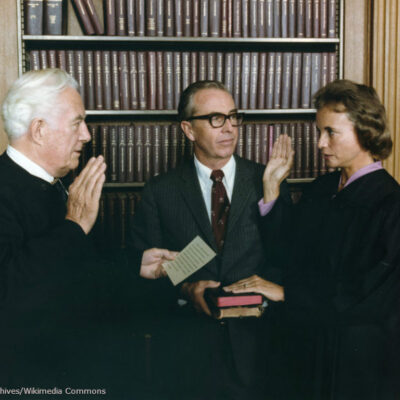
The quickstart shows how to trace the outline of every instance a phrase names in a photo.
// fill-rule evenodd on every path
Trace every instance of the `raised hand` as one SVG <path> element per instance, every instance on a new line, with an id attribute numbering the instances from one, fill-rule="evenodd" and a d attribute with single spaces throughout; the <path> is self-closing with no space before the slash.
<path id="1" fill-rule="evenodd" d="M 97 158 L 92 157 L 88 162 L 86 166 L 76 178 L 69 188 L 69 195 L 67 205 L 67 211 L 66 218 L 79 224 L 85 233 L 88 234 L 92 228 L 96 220 L 99 207 L 99 202 L 103 185 L 105 180 L 105 175 L 106 165 L 102 156 L 98 156 Z"/>

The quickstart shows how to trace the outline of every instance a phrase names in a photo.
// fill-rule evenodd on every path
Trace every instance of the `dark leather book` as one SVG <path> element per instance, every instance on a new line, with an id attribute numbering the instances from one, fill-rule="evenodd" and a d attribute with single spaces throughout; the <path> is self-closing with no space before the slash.
<path id="1" fill-rule="evenodd" d="M 216 68 L 216 53 L 214 52 L 207 52 L 207 63 L 206 61 L 207 67 L 207 79 L 210 80 L 215 80 Z"/>
<path id="2" fill-rule="evenodd" d="M 48 63 L 47 56 L 48 55 L 46 50 L 40 50 L 39 53 L 40 61 L 40 65 L 41 69 L 45 69 L 49 67 Z M 72 75 L 75 79 L 75 72 L 74 69 L 70 75 Z"/>
<path id="3" fill-rule="evenodd" d="M 134 182 L 134 177 L 135 163 L 134 165 L 135 157 L 135 146 L 135 129 L 133 125 L 132 125 L 127 126 L 126 150 L 126 182 Z"/>
<path id="4" fill-rule="evenodd" d="M 261 124 L 254 124 L 254 161 L 258 163 L 262 162 L 261 161 L 261 143 L 262 137 L 261 128 Z"/>
<path id="5" fill-rule="evenodd" d="M 85 35 L 93 35 L 96 33 L 92 22 L 90 18 L 89 13 L 85 6 L 85 4 L 86 4 L 84 0 L 72 0 L 72 1 L 77 18 L 81 26 L 82 30 Z"/>
<path id="6" fill-rule="evenodd" d="M 130 109 L 135 110 L 139 109 L 138 92 L 138 76 L 137 59 L 137 55 L 135 51 L 128 51 L 129 67 L 129 81 L 130 105 Z"/>
<path id="7" fill-rule="evenodd" d="M 328 52 L 323 52 L 321 55 L 321 85 L 319 86 L 323 87 L 328 83 L 328 79 L 329 61 Z"/>
<path id="8" fill-rule="evenodd" d="M 303 122 L 303 154 L 302 173 L 302 177 L 307 178 L 311 177 L 311 161 L 312 163 L 311 154 L 311 124 L 306 122 Z"/>
<path id="9" fill-rule="evenodd" d="M 67 69 L 66 55 L 66 51 L 64 50 L 58 50 L 56 51 L 57 63 L 57 67 L 66 71 Z"/>
<path id="10" fill-rule="evenodd" d="M 242 0 L 241 9 L 241 15 L 242 33 L 242 37 L 248 37 L 249 35 L 249 0 Z"/>
<path id="11" fill-rule="evenodd" d="M 85 0 L 85 7 L 88 13 L 90 20 L 95 31 L 95 34 L 99 35 L 103 35 L 104 33 L 104 28 L 102 23 L 96 10 L 94 5 L 93 0 Z"/>
<path id="12" fill-rule="evenodd" d="M 157 51 L 156 54 L 156 109 L 161 110 L 165 109 L 164 108 L 164 73 L 163 52 L 161 51 Z"/>
<path id="13" fill-rule="evenodd" d="M 85 70 L 84 68 L 85 80 L 85 108 L 89 110 L 95 110 L 95 97 L 94 90 L 95 92 L 94 79 L 94 56 L 93 51 L 86 50 L 84 53 L 84 60 Z"/>
<path id="14" fill-rule="evenodd" d="M 46 35 L 63 35 L 63 0 L 45 0 L 43 10 L 43 33 Z"/>
<path id="15" fill-rule="evenodd" d="M 266 0 L 265 6 L 266 8 L 265 15 L 266 33 L 266 37 L 270 38 L 274 37 L 274 5 L 273 0 Z"/>
<path id="16" fill-rule="evenodd" d="M 303 53 L 302 66 L 302 74 L 301 97 L 301 108 L 310 108 L 311 104 L 310 100 L 311 100 L 310 92 L 311 88 L 311 53 L 310 52 Z"/>
<path id="17" fill-rule="evenodd" d="M 119 167 L 118 156 L 118 127 L 112 124 L 109 128 L 109 166 L 108 164 L 109 172 L 110 182 L 118 182 L 118 171 Z"/>
<path id="18" fill-rule="evenodd" d="M 141 125 L 135 125 L 135 181 L 138 182 L 144 182 L 143 167 L 143 126 Z"/>
<path id="19" fill-rule="evenodd" d="M 275 61 L 275 68 L 274 89 L 274 95 L 273 108 L 277 109 L 281 108 L 282 86 L 282 61 L 283 57 L 282 52 L 276 52 Z"/>
<path id="20" fill-rule="evenodd" d="M 24 5 L 24 33 L 27 35 L 43 35 L 43 6 L 44 8 L 43 0 L 24 0 L 23 7 Z"/>
<path id="21" fill-rule="evenodd" d="M 145 36 L 145 0 L 136 0 L 135 7 L 136 18 L 135 22 L 136 32 L 136 36 Z"/>
<path id="22" fill-rule="evenodd" d="M 120 92 L 119 69 L 119 56 L 118 51 L 111 51 L 111 65 L 112 87 L 112 107 L 114 110 L 118 110 L 121 108 L 120 101 Z"/>
<path id="23" fill-rule="evenodd" d="M 305 37 L 308 38 L 312 37 L 313 33 L 313 22 L 312 18 L 313 4 L 313 0 L 304 0 L 305 2 L 304 22 L 305 26 Z"/>
<path id="24" fill-rule="evenodd" d="M 191 68 L 190 73 L 190 83 L 193 83 L 197 81 L 198 79 L 198 53 L 196 52 L 190 52 L 190 64 Z"/>
<path id="25" fill-rule="evenodd" d="M 143 165 L 144 181 L 147 182 L 153 175 L 152 155 L 153 149 L 153 125 L 144 125 L 144 129 L 143 150 Z"/>
<path id="26" fill-rule="evenodd" d="M 242 55 L 241 81 L 241 85 L 240 108 L 244 109 L 248 109 L 249 108 L 249 104 L 250 74 L 250 53 L 248 52 L 243 52 Z"/>
<path id="27" fill-rule="evenodd" d="M 66 53 L 67 67 L 66 71 L 74 78 L 76 78 L 76 75 L 75 70 L 76 72 L 75 63 L 75 58 L 74 51 L 72 50 L 67 50 Z M 47 61 L 43 58 L 41 58 L 41 66 L 42 68 L 46 68 L 47 67 L 47 63 L 45 67 L 43 64 Z"/>
<path id="28" fill-rule="evenodd" d="M 296 0 L 289 0 L 288 9 L 288 37 L 292 38 L 296 37 Z"/>
<path id="29" fill-rule="evenodd" d="M 198 53 L 198 74 L 199 80 L 206 80 L 207 78 L 207 53 L 202 51 Z"/>
<path id="30" fill-rule="evenodd" d="M 165 51 L 164 54 L 164 60 L 163 58 L 164 64 L 164 108 L 168 110 L 174 109 L 174 105 L 173 86 L 174 82 L 173 77 L 173 53 L 170 51 Z"/>
<path id="31" fill-rule="evenodd" d="M 153 129 L 152 136 L 153 143 L 152 150 L 152 168 L 153 166 L 152 176 L 155 176 L 160 174 L 161 170 L 161 126 L 157 124 L 152 126 L 152 131 Z"/>
<path id="32" fill-rule="evenodd" d="M 232 32 L 233 37 L 241 37 L 242 35 L 242 7 L 241 0 L 232 0 L 232 19 L 233 23 Z"/>
<path id="33" fill-rule="evenodd" d="M 305 36 L 305 1 L 307 0 L 297 0 L 297 16 L 296 20 L 297 24 L 296 29 L 296 36 L 299 38 L 304 38 Z"/>
<path id="34" fill-rule="evenodd" d="M 282 89 L 281 104 L 281 108 L 285 109 L 289 109 L 291 105 L 291 91 L 292 87 L 291 87 L 293 71 L 292 70 L 292 66 L 293 52 L 283 52 L 282 73 Z"/>
<path id="35" fill-rule="evenodd" d="M 234 54 L 231 52 L 226 52 L 224 55 L 224 76 L 223 81 L 226 87 L 230 93 L 233 93 L 233 62 Z"/>
<path id="36" fill-rule="evenodd" d="M 97 51 L 94 51 L 94 85 L 95 101 L 96 109 L 101 111 L 104 107 L 103 98 L 103 84 L 102 61 L 102 57 L 101 53 L 103 53 L 99 50 L 95 50 Z"/>
<path id="37" fill-rule="evenodd" d="M 79 92 L 81 96 L 84 105 L 85 103 L 86 105 L 86 90 L 85 73 L 86 69 L 84 61 L 84 51 L 82 50 L 76 50 L 74 51 L 75 63 L 75 76 L 77 83 L 78 81 L 79 88 Z"/>
<path id="38" fill-rule="evenodd" d="M 148 82 L 147 80 L 148 87 L 148 91 L 147 108 L 151 110 L 156 110 L 157 90 L 157 86 L 156 53 L 155 51 L 148 51 L 147 54 Z"/>
<path id="39" fill-rule="evenodd" d="M 192 36 L 192 7 L 192 0 L 183 0 L 183 36 L 188 37 Z"/>
<path id="40" fill-rule="evenodd" d="M 57 61 L 56 54 L 56 50 L 47 50 L 48 67 L 51 68 L 57 68 Z"/>
<path id="41" fill-rule="evenodd" d="M 228 0 L 227 3 L 227 37 L 232 37 L 233 35 L 233 0 Z"/>
<path id="42" fill-rule="evenodd" d="M 200 35 L 200 7 L 199 0 L 193 0 L 191 1 L 192 5 L 192 36 L 195 37 L 199 37 Z"/>
<path id="43" fill-rule="evenodd" d="M 208 35 L 208 29 L 209 5 L 208 0 L 199 0 L 200 4 L 200 36 L 203 37 L 207 37 Z"/>
<path id="44" fill-rule="evenodd" d="M 242 65 L 242 53 L 238 52 L 234 52 L 233 67 L 233 90 L 232 92 L 235 103 L 237 108 L 241 107 L 240 106 L 241 87 Z"/>
<path id="45" fill-rule="evenodd" d="M 146 36 L 156 36 L 156 25 L 157 5 L 156 0 L 146 0 L 145 16 L 146 22 Z"/>
<path id="46" fill-rule="evenodd" d="M 289 36 L 288 33 L 288 26 L 289 22 L 288 19 L 289 13 L 288 4 L 288 0 L 281 0 L 281 37 L 283 37 L 285 38 Z"/>
<path id="47" fill-rule="evenodd" d="M 138 86 L 139 106 L 139 110 L 143 110 L 147 109 L 148 103 L 148 89 L 147 85 L 148 81 L 147 65 L 147 61 L 146 52 L 140 51 L 137 54 L 138 78 Z"/>
<path id="48" fill-rule="evenodd" d="M 257 27 L 257 36 L 260 37 L 265 37 L 266 35 L 266 23 L 265 16 L 266 18 L 265 5 L 265 0 L 258 0 L 257 5 L 256 13 Z"/>
<path id="49" fill-rule="evenodd" d="M 275 63 L 276 53 L 274 52 L 268 52 L 267 55 L 267 66 L 266 87 L 265 95 L 266 95 L 265 101 L 265 105 L 266 109 L 272 109 L 274 104 L 274 98 L 275 76 Z"/>
<path id="50" fill-rule="evenodd" d="M 39 50 L 31 50 L 29 53 L 29 69 L 32 70 L 37 70 L 41 69 L 40 64 L 40 59 Z"/>
<path id="51" fill-rule="evenodd" d="M 320 87 L 321 73 L 321 53 L 317 52 L 313 52 L 311 58 L 311 100 L 313 95 L 317 92 Z M 311 102 L 310 105 L 311 107 Z"/>
<path id="52" fill-rule="evenodd" d="M 254 161 L 254 150 L 255 152 L 254 145 L 254 125 L 249 123 L 245 125 L 244 136 L 245 134 L 245 155 L 244 157 L 249 160 Z"/>
<path id="53" fill-rule="evenodd" d="M 268 124 L 263 123 L 265 124 L 261 124 L 261 133 L 260 154 L 260 163 L 264 165 L 266 165 L 268 161 Z"/>
<path id="54" fill-rule="evenodd" d="M 106 33 L 109 36 L 115 36 L 116 34 L 116 7 L 115 0 L 106 0 L 104 6 Z M 128 2 L 132 2 L 135 0 L 128 0 Z"/>
<path id="55" fill-rule="evenodd" d="M 336 53 L 334 52 L 330 52 L 329 54 L 328 52 L 329 61 L 328 80 L 328 82 L 331 82 L 337 79 L 337 60 Z"/>
<path id="56" fill-rule="evenodd" d="M 296 131 L 296 123 L 290 123 L 289 126 L 289 131 L 288 135 L 291 139 L 291 145 L 293 150 L 295 151 L 295 145 Z M 292 167 L 289 174 L 288 178 L 292 179 L 295 178 L 295 170 L 294 165 L 296 165 L 296 156 L 297 158 L 296 151 L 294 154 L 294 158 Z"/>
<path id="57" fill-rule="evenodd" d="M 176 168 L 178 159 L 178 146 L 179 128 L 177 124 L 172 124 L 170 128 L 170 144 L 169 161 L 170 159 L 169 165 L 170 169 Z"/>
<path id="58" fill-rule="evenodd" d="M 174 12 L 175 32 L 175 36 L 180 38 L 183 34 L 183 6 L 182 1 L 184 0 L 175 0 L 174 3 Z"/>
<path id="59" fill-rule="evenodd" d="M 231 1 L 229 0 L 221 0 L 220 13 L 221 13 L 220 34 L 221 37 L 227 37 L 228 35 L 228 1 Z"/>
<path id="60" fill-rule="evenodd" d="M 128 51 L 118 51 L 118 70 L 119 86 L 120 90 L 119 95 L 120 108 L 123 110 L 129 110 L 130 108 L 129 71 Z"/>
<path id="61" fill-rule="evenodd" d="M 301 86 L 302 69 L 301 65 L 302 61 L 302 53 L 297 52 L 293 54 L 292 70 L 291 85 L 291 108 L 296 109 L 300 108 Z"/>
<path id="62" fill-rule="evenodd" d="M 310 125 L 306 128 L 309 129 L 311 133 L 310 132 L 311 138 L 311 164 L 310 168 L 311 172 L 311 177 L 317 177 L 319 172 L 319 154 L 318 143 L 319 137 L 318 133 L 316 129 L 314 129 L 313 124 L 312 122 L 307 122 L 304 124 L 308 125 Z"/>
<path id="63" fill-rule="evenodd" d="M 249 90 L 249 94 L 248 109 L 257 109 L 257 95 L 259 88 L 259 79 L 258 81 L 259 73 L 259 52 L 250 52 L 250 69 Z"/>
<path id="64" fill-rule="evenodd" d="M 118 182 L 124 183 L 127 179 L 127 173 L 126 169 L 127 165 L 127 125 L 119 125 L 118 128 Z"/>
<path id="65" fill-rule="evenodd" d="M 174 91 L 173 95 L 174 99 L 174 109 L 177 109 L 181 92 L 182 91 L 181 82 L 182 67 L 181 66 L 181 53 L 179 52 L 173 52 L 173 71 Z"/>
<path id="66" fill-rule="evenodd" d="M 127 35 L 130 36 L 135 36 L 136 34 L 136 29 L 135 4 L 135 0 L 127 0 L 127 12 L 126 19 Z"/>
<path id="67" fill-rule="evenodd" d="M 111 52 L 107 50 L 102 50 L 101 53 L 102 70 L 103 98 L 103 106 L 105 110 L 112 110 L 112 89 L 111 66 Z"/>
<path id="68" fill-rule="evenodd" d="M 182 74 L 182 90 L 186 89 L 189 86 L 190 82 L 190 52 L 182 52 L 181 56 Z"/>
<path id="69" fill-rule="evenodd" d="M 328 0 L 328 14 L 327 21 L 328 37 L 331 38 L 335 38 L 336 36 L 336 0 Z"/>
<path id="70" fill-rule="evenodd" d="M 127 17 L 126 0 L 116 0 L 116 35 L 119 36 L 126 36 L 127 34 Z"/>
<path id="71" fill-rule="evenodd" d="M 99 154 L 99 126 L 95 124 L 88 124 L 88 129 L 91 136 L 91 141 L 89 142 L 89 146 L 90 148 L 88 152 L 90 157 L 97 157 Z"/>
<path id="72" fill-rule="evenodd" d="M 282 14 L 281 12 L 282 0 L 273 0 L 273 37 L 277 38 L 281 37 L 282 31 L 281 22 L 282 24 Z"/>
<path id="73" fill-rule="evenodd" d="M 220 4 L 220 0 L 209 0 L 209 36 L 214 37 L 218 37 L 220 36 L 221 16 Z"/>
<path id="74" fill-rule="evenodd" d="M 258 13 L 258 0 L 249 0 L 248 19 L 248 23 L 249 27 L 248 28 L 250 37 L 257 37 L 258 35 L 258 28 L 260 23 Z"/>
<path id="75" fill-rule="evenodd" d="M 105 171 L 106 177 L 106 182 L 110 181 L 109 180 L 109 130 L 109 126 L 107 125 L 101 125 L 100 128 L 100 152 L 99 154 L 103 155 L 104 161 L 107 166 L 106 173 Z"/>
<path id="76" fill-rule="evenodd" d="M 244 143 L 244 139 L 245 133 L 244 135 L 245 129 L 245 125 L 242 125 L 238 127 L 238 138 L 237 142 L 236 153 L 238 156 L 243 158 L 244 156 L 244 150 L 245 146 Z"/>
<path id="77" fill-rule="evenodd" d="M 328 0 L 320 0 L 320 38 L 327 38 L 328 36 L 328 25 L 327 27 L 328 21 L 327 22 L 328 17 Z"/>
<path id="78" fill-rule="evenodd" d="M 223 80 L 224 66 L 224 53 L 222 52 L 216 52 L 216 62 L 215 75 L 215 79 L 220 82 L 224 81 Z"/>
<path id="79" fill-rule="evenodd" d="M 170 138 L 170 126 L 169 124 L 165 124 L 161 126 L 161 172 L 167 172 L 169 168 L 169 156 L 170 146 L 169 142 Z"/>
<path id="80" fill-rule="evenodd" d="M 159 36 L 164 36 L 164 0 L 157 0 L 156 20 L 156 35 Z"/>
<path id="81" fill-rule="evenodd" d="M 315 38 L 319 38 L 320 36 L 320 0 L 313 0 L 313 11 L 312 15 L 313 27 L 313 37 Z"/>
<path id="82" fill-rule="evenodd" d="M 164 24 L 164 32 L 165 36 L 174 36 L 174 7 L 174 0 L 165 0 L 164 7 L 164 19 L 165 17 Z"/>
<path id="83" fill-rule="evenodd" d="M 303 153 L 303 124 L 299 122 L 300 123 L 296 123 L 295 142 L 295 155 L 296 153 L 294 168 L 294 172 L 295 178 L 301 178 L 302 176 L 302 172 L 303 156 L 302 151 Z"/>

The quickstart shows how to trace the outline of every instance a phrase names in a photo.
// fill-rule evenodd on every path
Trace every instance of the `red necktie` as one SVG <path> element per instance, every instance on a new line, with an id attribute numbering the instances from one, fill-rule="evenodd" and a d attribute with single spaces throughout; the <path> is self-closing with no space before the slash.
<path id="1" fill-rule="evenodd" d="M 226 230 L 226 226 L 230 207 L 230 203 L 224 186 L 222 180 L 224 176 L 223 171 L 219 170 L 213 170 L 210 177 L 213 181 L 212 191 L 211 198 L 211 215 L 212 227 L 216 242 L 218 250 L 219 252 L 223 248 Z"/>

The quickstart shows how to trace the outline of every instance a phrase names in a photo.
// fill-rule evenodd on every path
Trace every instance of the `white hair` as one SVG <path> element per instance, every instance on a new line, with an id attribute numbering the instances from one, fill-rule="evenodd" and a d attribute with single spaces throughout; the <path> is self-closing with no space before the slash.
<path id="1" fill-rule="evenodd" d="M 28 72 L 24 74 L 13 83 L 6 96 L 2 106 L 2 116 L 4 123 L 4 127 L 10 141 L 18 138 L 24 135 L 28 130 L 29 126 L 33 119 L 38 118 L 46 119 L 50 114 L 54 114 L 54 109 L 57 102 L 58 95 L 64 90 L 69 87 L 78 90 L 78 85 L 76 80 L 63 70 L 54 68 L 38 70 Z"/>

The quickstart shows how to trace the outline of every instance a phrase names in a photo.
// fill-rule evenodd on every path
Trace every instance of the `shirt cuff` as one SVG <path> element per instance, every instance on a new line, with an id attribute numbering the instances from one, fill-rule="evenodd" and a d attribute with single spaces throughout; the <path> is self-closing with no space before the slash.
<path id="1" fill-rule="evenodd" d="M 263 198 L 262 197 L 258 203 L 259 211 L 261 216 L 265 216 L 270 212 L 274 205 L 276 201 L 276 199 L 266 203 L 263 202 Z"/>

